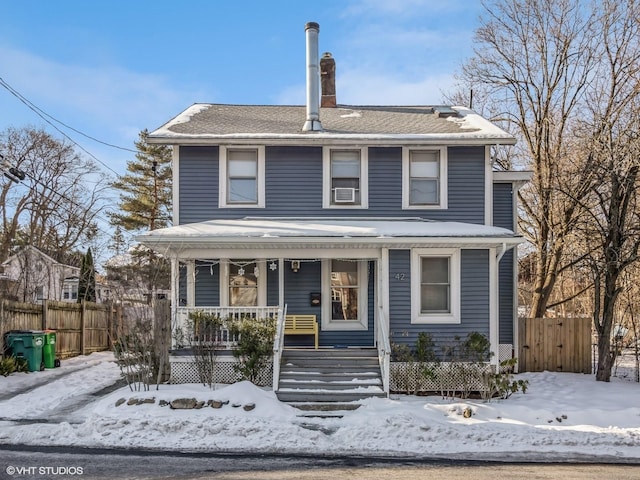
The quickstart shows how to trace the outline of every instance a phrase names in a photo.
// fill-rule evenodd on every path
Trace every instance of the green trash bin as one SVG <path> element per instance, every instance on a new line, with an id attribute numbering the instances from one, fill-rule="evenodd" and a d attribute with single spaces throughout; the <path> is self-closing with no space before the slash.
<path id="1" fill-rule="evenodd" d="M 11 331 L 6 334 L 6 342 L 12 356 L 19 358 L 24 358 L 27 362 L 29 372 L 39 371 L 43 369 L 42 352 L 42 348 L 44 344 L 44 333 L 41 331 Z"/>
<path id="2" fill-rule="evenodd" d="M 45 368 L 54 368 L 59 366 L 56 361 L 56 330 L 44 330 L 44 343 L 42 349 L 42 359 L 44 363 Z"/>

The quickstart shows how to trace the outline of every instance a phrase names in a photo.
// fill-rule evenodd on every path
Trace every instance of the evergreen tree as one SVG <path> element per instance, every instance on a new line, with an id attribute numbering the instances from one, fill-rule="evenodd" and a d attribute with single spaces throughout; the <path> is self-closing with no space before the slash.
<path id="1" fill-rule="evenodd" d="M 143 130 L 139 135 L 139 139 L 135 144 L 137 150 L 136 159 L 127 163 L 127 173 L 114 182 L 112 186 L 121 191 L 119 204 L 120 212 L 111 214 L 111 223 L 129 232 L 137 232 L 165 227 L 170 225 L 170 221 L 172 193 L 171 148 L 167 146 L 151 145 L 147 143 L 148 130 Z"/>
<path id="2" fill-rule="evenodd" d="M 136 233 L 171 226 L 172 188 L 172 172 L 171 168 L 172 154 L 171 147 L 147 144 L 148 130 L 143 130 L 139 135 L 139 139 L 135 144 L 137 151 L 135 159 L 127 163 L 127 173 L 119 177 L 111 186 L 121 191 L 119 202 L 120 212 L 110 214 L 111 224 L 117 228 L 113 243 L 121 246 L 123 243 L 122 232 Z M 139 280 L 150 292 L 157 288 L 169 289 L 170 267 L 168 260 L 145 248 L 135 248 L 130 251 L 133 261 L 130 265 L 114 268 L 113 272 L 126 267 L 128 277 Z"/>
<path id="3" fill-rule="evenodd" d="M 78 304 L 83 301 L 92 302 L 96 302 L 95 268 L 91 248 L 89 248 L 82 260 L 82 262 L 79 280 L 78 293 Z"/>

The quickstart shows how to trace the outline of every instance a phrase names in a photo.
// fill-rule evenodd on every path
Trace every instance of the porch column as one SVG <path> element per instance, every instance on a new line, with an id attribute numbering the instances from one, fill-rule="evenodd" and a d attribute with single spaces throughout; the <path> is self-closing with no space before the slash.
<path id="1" fill-rule="evenodd" d="M 377 279 L 378 289 L 378 299 L 379 311 L 377 315 L 383 314 L 384 324 L 381 322 L 376 322 L 376 326 L 386 328 L 386 336 L 389 335 L 389 275 L 389 248 L 382 248 L 378 260 L 378 274 L 379 278 Z"/>
<path id="2" fill-rule="evenodd" d="M 491 248 L 489 252 L 489 323 L 489 332 L 490 348 L 493 355 L 490 362 L 497 368 L 500 364 L 499 353 L 499 297 L 498 293 L 499 277 L 498 279 L 499 271 L 498 264 L 503 252 L 495 248 Z"/>
<path id="3" fill-rule="evenodd" d="M 171 318 L 172 334 L 178 326 L 177 310 L 179 303 L 179 283 L 178 279 L 179 275 L 179 264 L 177 255 L 170 258 L 171 266 L 171 313 Z M 174 343 L 173 348 L 177 347 Z"/>
<path id="4" fill-rule="evenodd" d="M 186 300 L 187 306 L 191 307 L 195 306 L 195 260 L 188 260 L 186 263 Z"/>
<path id="5" fill-rule="evenodd" d="M 285 298 L 284 283 L 284 259 L 279 257 L 278 262 L 278 272 L 279 294 L 279 299 L 278 299 L 280 307 L 284 307 Z"/>

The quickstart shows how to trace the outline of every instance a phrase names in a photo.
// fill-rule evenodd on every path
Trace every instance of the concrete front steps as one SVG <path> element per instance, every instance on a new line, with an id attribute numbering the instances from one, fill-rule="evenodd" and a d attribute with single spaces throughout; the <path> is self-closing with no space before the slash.
<path id="1" fill-rule="evenodd" d="M 280 400 L 298 408 L 302 411 L 301 416 L 312 417 L 338 417 L 349 411 L 356 409 L 360 406 L 359 400 L 372 397 L 387 397 L 383 389 L 377 350 L 369 348 L 350 348 L 346 349 L 284 349 L 281 364 L 279 384 L 276 393 Z"/>

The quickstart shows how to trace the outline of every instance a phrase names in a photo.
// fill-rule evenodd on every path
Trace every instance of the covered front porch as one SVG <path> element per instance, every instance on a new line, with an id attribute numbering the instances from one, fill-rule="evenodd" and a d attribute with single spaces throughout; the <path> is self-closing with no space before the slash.
<path id="1" fill-rule="evenodd" d="M 418 218 L 395 219 L 308 218 L 245 218 L 234 220 L 214 220 L 153 231 L 139 237 L 139 241 L 172 259 L 172 318 L 175 350 L 187 344 L 178 340 L 192 312 L 207 311 L 224 319 L 247 315 L 258 321 L 266 318 L 275 319 L 277 328 L 274 345 L 274 385 L 278 385 L 279 361 L 284 347 L 314 347 L 313 335 L 286 336 L 283 331 L 286 314 L 314 316 L 318 324 L 319 347 L 331 349 L 370 348 L 378 352 L 385 392 L 389 392 L 390 322 L 390 291 L 395 290 L 394 328 L 412 335 L 424 328 L 422 319 L 418 318 L 422 292 L 419 270 L 442 264 L 449 283 L 436 287 L 442 300 L 437 307 L 447 309 L 446 315 L 439 315 L 430 327 L 439 329 L 438 322 L 448 323 L 442 331 L 466 333 L 464 329 L 479 326 L 489 334 L 494 351 L 498 351 L 498 263 L 505 252 L 520 242 L 520 238 L 509 230 L 482 225 L 432 221 Z M 460 310 L 476 297 L 464 298 L 460 285 L 465 273 L 484 279 L 486 296 L 481 299 L 482 311 L 477 313 L 472 305 Z M 222 329 L 219 337 L 211 340 L 225 349 L 233 346 L 234 339 Z M 436 262 L 422 260 L 436 258 Z"/>

